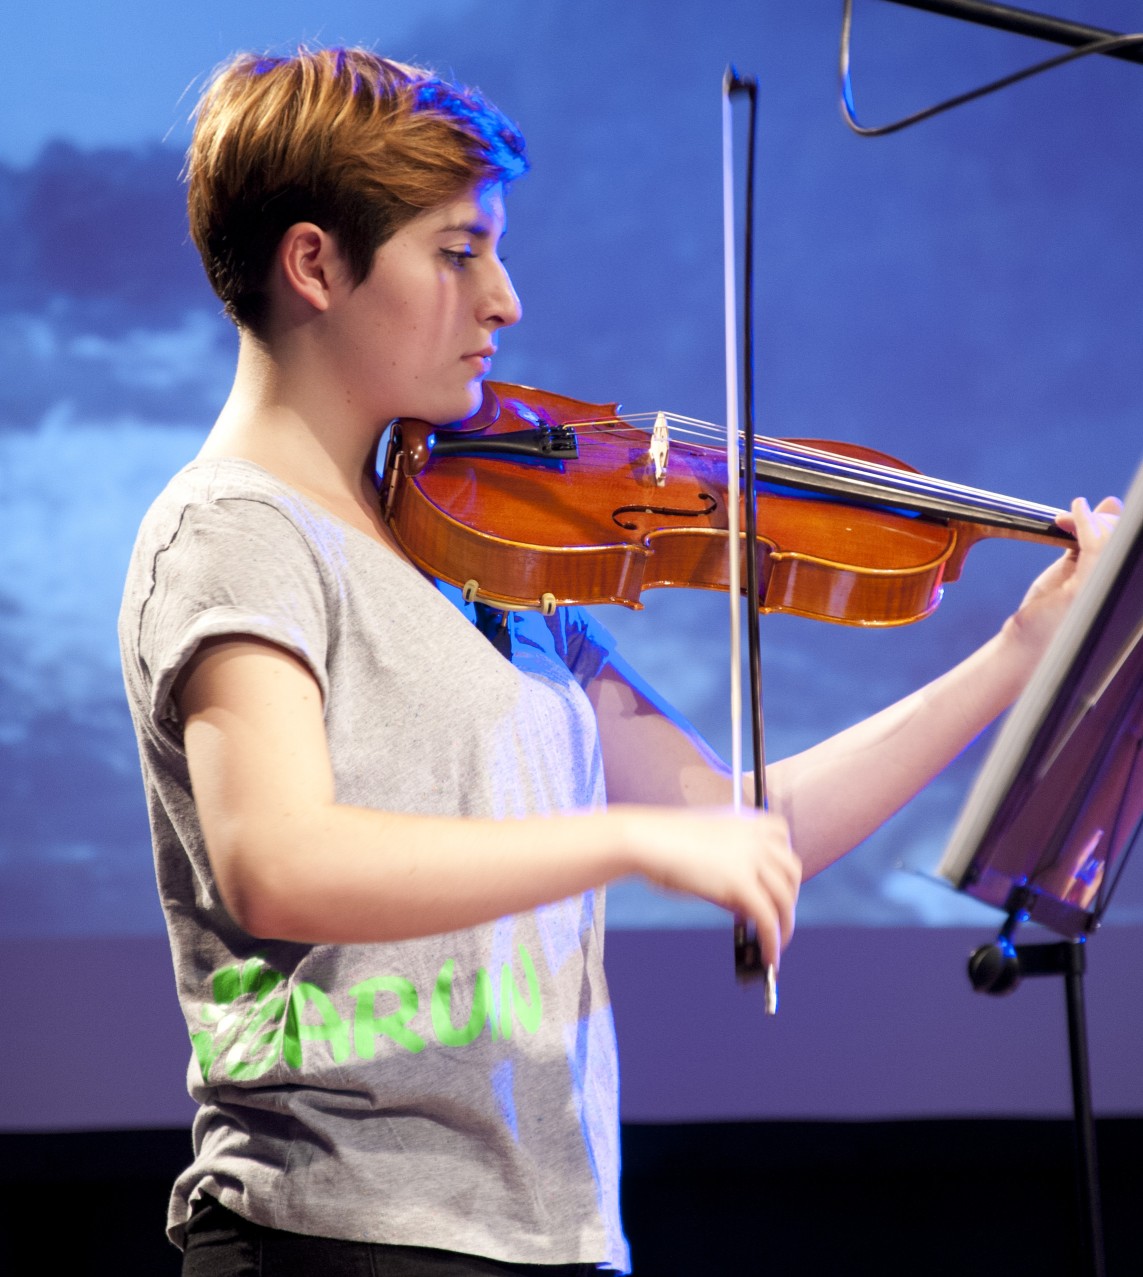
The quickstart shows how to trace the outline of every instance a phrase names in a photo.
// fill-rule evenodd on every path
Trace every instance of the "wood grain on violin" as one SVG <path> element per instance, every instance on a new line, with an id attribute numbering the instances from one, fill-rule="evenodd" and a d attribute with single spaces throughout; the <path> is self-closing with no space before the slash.
<path id="1" fill-rule="evenodd" d="M 468 420 L 446 428 L 405 419 L 394 426 L 380 481 L 385 519 L 408 556 L 426 572 L 464 588 L 469 596 L 505 609 L 550 608 L 566 604 L 619 603 L 638 609 L 643 590 L 663 587 L 728 588 L 725 448 L 688 439 L 703 423 L 665 431 L 661 413 L 658 430 L 619 416 L 616 405 L 597 405 L 530 388 L 487 381 L 482 408 Z M 1055 524 L 1057 510 L 926 478 L 893 457 L 856 445 L 819 441 L 764 440 L 757 449 L 759 594 L 762 612 L 782 611 L 852 625 L 891 626 L 919 620 L 937 607 L 944 584 L 957 579 L 970 546 L 985 537 L 1010 537 L 1061 544 L 1073 539 Z"/>

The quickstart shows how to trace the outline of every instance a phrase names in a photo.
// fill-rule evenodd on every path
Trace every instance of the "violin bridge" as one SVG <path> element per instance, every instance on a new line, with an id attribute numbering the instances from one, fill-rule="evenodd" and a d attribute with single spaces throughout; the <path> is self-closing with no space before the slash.
<path id="1" fill-rule="evenodd" d="M 649 456 L 654 468 L 655 483 L 659 486 L 663 486 L 665 482 L 670 443 L 669 434 L 665 413 L 660 410 L 656 417 L 650 437 Z"/>

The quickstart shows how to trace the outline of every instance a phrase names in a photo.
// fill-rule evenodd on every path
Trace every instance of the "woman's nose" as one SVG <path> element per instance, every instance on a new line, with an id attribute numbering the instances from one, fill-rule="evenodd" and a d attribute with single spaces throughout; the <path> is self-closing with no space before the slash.
<path id="1" fill-rule="evenodd" d="M 495 280 L 489 291 L 483 307 L 482 320 L 497 327 L 505 327 L 517 324 L 522 316 L 522 305 L 504 265 L 497 258 Z"/>

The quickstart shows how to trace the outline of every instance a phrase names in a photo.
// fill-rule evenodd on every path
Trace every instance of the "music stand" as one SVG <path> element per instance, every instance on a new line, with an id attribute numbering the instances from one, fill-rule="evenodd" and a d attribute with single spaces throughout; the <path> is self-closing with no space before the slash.
<path id="1" fill-rule="evenodd" d="M 997 738 L 971 790 L 937 870 L 953 887 L 1004 911 L 1006 918 L 995 942 L 973 952 L 968 975 L 978 992 L 1010 993 L 1024 976 L 1055 974 L 1065 977 L 1072 1083 L 1086 1247 L 1093 1275 L 1103 1277 L 1104 1265 L 1082 983 L 1086 937 L 1098 928 L 1130 853 L 1143 833 L 1143 466 L 1129 491 L 1121 523 Z M 1031 919 L 1066 939 L 1051 944 L 1013 945 L 1016 927 Z"/>

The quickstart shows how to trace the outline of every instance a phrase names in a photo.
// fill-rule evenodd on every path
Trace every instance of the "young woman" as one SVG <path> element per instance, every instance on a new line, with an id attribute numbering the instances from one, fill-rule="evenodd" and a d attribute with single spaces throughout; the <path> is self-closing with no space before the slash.
<path id="1" fill-rule="evenodd" d="M 511 616 L 509 660 L 481 634 L 458 601 L 407 562 L 379 513 L 373 463 L 382 429 L 399 416 L 447 424 L 476 410 L 500 330 L 520 320 L 520 304 L 498 254 L 507 185 L 527 167 L 520 133 L 484 100 L 421 71 L 355 49 L 236 60 L 218 74 L 202 103 L 188 164 L 191 234 L 241 339 L 234 386 L 198 458 L 171 481 L 142 524 L 120 617 L 125 675 L 140 744 L 160 886 L 193 1053 L 194 1162 L 175 1186 L 169 1225 L 190 1273 L 564 1273 L 628 1266 L 618 1211 L 617 1068 L 602 958 L 602 886 L 628 873 L 714 902 L 755 922 L 765 958 L 775 964 L 792 931 L 798 881 L 851 848 L 922 786 L 1018 694 L 1114 521 L 1114 506 L 1072 508 L 1079 549 L 1046 571 L 996 638 L 930 687 L 837 737 L 770 769 L 771 815 L 732 816 L 727 769 L 621 662 L 604 631 L 579 610 Z"/>

